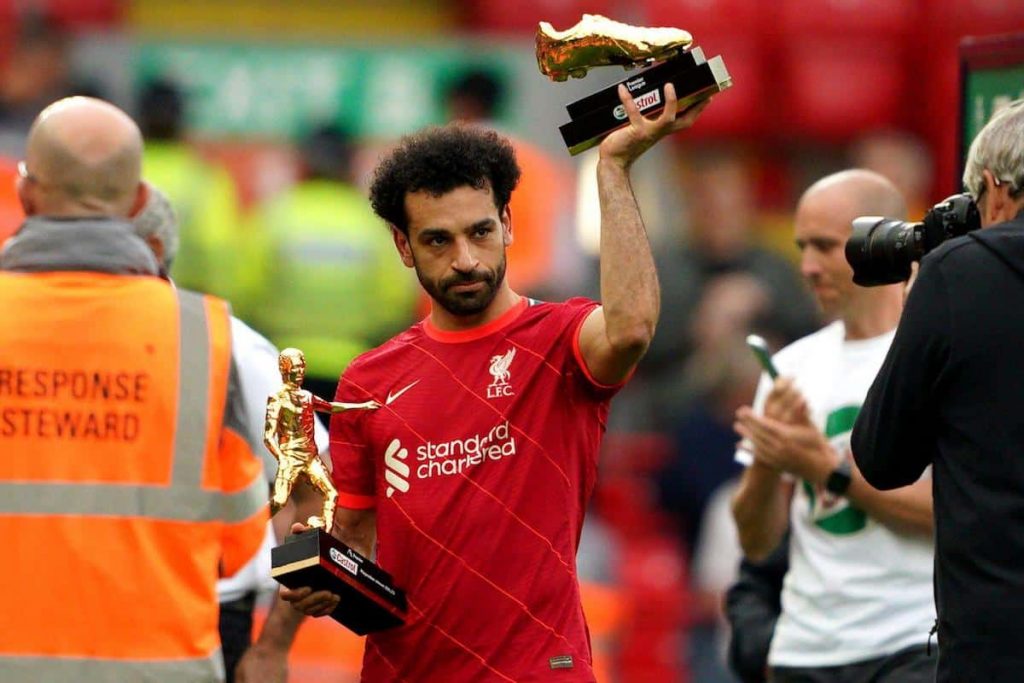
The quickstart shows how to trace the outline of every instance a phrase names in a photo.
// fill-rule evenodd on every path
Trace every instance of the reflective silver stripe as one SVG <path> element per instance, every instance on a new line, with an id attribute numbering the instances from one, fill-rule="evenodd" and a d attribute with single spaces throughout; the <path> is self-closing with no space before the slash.
<path id="1" fill-rule="evenodd" d="M 20 656 L 0 655 L 0 681 L 7 683 L 63 683 L 73 681 L 77 683 L 206 683 L 219 683 L 225 680 L 223 658 L 219 648 L 211 655 L 205 658 L 148 661 L 144 660 L 118 660 L 66 657 Z"/>
<path id="2" fill-rule="evenodd" d="M 244 489 L 230 494 L 200 488 L 206 450 L 206 436 L 209 426 L 208 401 L 210 386 L 210 346 L 205 304 L 202 295 L 178 289 L 180 320 L 179 384 L 177 424 L 174 437 L 172 480 L 170 485 L 149 485 L 106 483 L 0 482 L 0 514 L 25 515 L 64 515 L 137 517 L 190 522 L 241 522 L 256 513 L 267 501 L 267 485 L 260 476 Z"/>
<path id="3" fill-rule="evenodd" d="M 210 378 L 209 337 L 205 303 L 202 295 L 178 288 L 176 292 L 179 300 L 179 384 L 176 427 L 174 438 L 174 457 L 172 485 L 200 486 L 209 423 L 208 406 Z"/>
<path id="4" fill-rule="evenodd" d="M 253 515 L 267 502 L 267 486 L 263 478 L 256 478 L 247 488 L 230 494 L 187 486 L 149 486 L 106 484 L 16 483 L 0 482 L 0 515 L 68 515 L 134 517 L 191 522 L 241 522 Z"/>
<path id="5" fill-rule="evenodd" d="M 261 476 L 255 478 L 246 488 L 231 494 L 220 494 L 219 498 L 223 504 L 221 519 L 227 524 L 244 521 L 259 511 L 267 505 L 269 495 L 267 481 Z"/>

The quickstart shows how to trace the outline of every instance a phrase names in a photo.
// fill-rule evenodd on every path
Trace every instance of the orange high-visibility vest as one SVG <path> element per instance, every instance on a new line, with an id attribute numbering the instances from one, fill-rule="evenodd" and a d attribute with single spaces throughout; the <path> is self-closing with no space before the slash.
<path id="1" fill-rule="evenodd" d="M 260 463 L 247 442 L 231 359 L 229 312 L 224 301 L 179 290 L 159 278 L 86 272 L 0 273 L 0 545 L 0 582 L 5 588 L 0 607 L 0 681 L 158 681 L 166 683 L 222 680 L 215 584 L 220 573 L 232 574 L 255 554 L 265 533 L 267 490 Z"/>

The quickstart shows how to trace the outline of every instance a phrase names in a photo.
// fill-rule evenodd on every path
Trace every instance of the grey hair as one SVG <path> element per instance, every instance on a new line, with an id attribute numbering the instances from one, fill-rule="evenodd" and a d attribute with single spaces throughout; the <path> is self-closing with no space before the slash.
<path id="1" fill-rule="evenodd" d="M 963 176 L 964 186 L 971 195 L 977 198 L 984 186 L 983 170 L 989 170 L 997 180 L 1011 182 L 1010 193 L 1014 196 L 1024 191 L 1024 100 L 1017 99 L 998 111 L 982 129 L 973 141 L 969 150 Z"/>
<path id="2" fill-rule="evenodd" d="M 165 271 L 170 269 L 179 247 L 179 222 L 178 217 L 169 199 L 162 191 L 147 183 L 148 196 L 144 207 L 132 220 L 135 233 L 144 240 L 153 237 L 160 242 L 163 247 L 163 259 L 161 265 Z"/>

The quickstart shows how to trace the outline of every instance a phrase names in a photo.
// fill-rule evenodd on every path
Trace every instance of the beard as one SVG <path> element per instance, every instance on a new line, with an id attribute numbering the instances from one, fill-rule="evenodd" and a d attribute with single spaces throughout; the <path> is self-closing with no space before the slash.
<path id="1" fill-rule="evenodd" d="M 495 270 L 478 269 L 468 273 L 458 273 L 437 281 L 427 279 L 416 267 L 417 278 L 430 297 L 449 313 L 456 316 L 472 316 L 483 312 L 491 304 L 503 282 L 506 272 L 506 259 L 504 254 Z M 452 291 L 453 286 L 482 283 L 482 287 L 472 291 Z"/>

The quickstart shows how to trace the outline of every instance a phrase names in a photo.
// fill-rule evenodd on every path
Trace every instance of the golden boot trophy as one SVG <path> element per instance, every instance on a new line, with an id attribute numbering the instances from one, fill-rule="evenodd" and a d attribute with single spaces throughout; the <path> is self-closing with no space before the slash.
<path id="1" fill-rule="evenodd" d="M 614 21 L 600 15 L 584 14 L 580 22 L 565 31 L 556 31 L 549 22 L 540 22 L 536 38 L 536 55 L 541 72 L 556 81 L 565 81 L 568 77 L 583 78 L 590 68 L 598 66 L 619 65 L 631 68 L 639 64 L 664 60 L 688 48 L 692 42 L 692 35 L 684 30 L 673 28 L 653 28 L 637 27 Z"/>
<path id="2" fill-rule="evenodd" d="M 540 22 L 536 38 L 536 55 L 540 71 L 555 81 L 584 77 L 593 67 L 619 65 L 630 69 L 644 64 L 652 66 L 622 81 L 567 105 L 571 121 L 558 128 L 571 155 L 575 155 L 596 145 L 611 132 L 628 124 L 628 117 L 617 93 L 618 85 L 625 85 L 641 113 L 645 115 L 658 114 L 664 107 L 663 86 L 672 82 L 678 99 L 677 116 L 693 105 L 731 86 L 732 80 L 720 55 L 707 60 L 688 32 L 680 29 L 638 27 L 614 21 L 598 15 L 586 14 L 575 26 L 559 32 L 546 22 Z"/>

